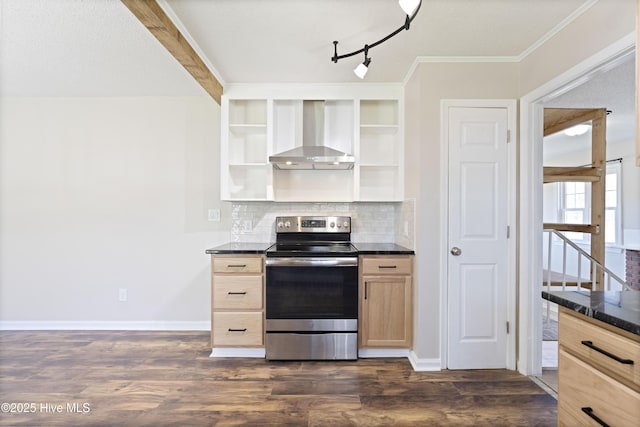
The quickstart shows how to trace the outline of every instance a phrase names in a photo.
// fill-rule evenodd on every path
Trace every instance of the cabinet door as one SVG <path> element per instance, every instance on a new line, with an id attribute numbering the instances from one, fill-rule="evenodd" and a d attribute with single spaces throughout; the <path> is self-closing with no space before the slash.
<path id="1" fill-rule="evenodd" d="M 213 280 L 213 306 L 214 310 L 261 310 L 263 306 L 263 279 L 261 275 L 241 276 L 243 275 L 214 275 Z"/>
<path id="2" fill-rule="evenodd" d="M 571 313 L 568 309 L 561 306 L 559 322 L 559 335 L 561 339 L 560 343 L 564 349 L 579 357 L 584 361 L 630 387 L 640 391 L 640 342 L 635 341 L 591 323 Z"/>
<path id="3" fill-rule="evenodd" d="M 411 293 L 411 278 L 407 276 L 364 276 L 361 286 L 362 299 L 360 347 L 389 347 L 407 348 L 411 346 L 412 332 Z"/>
<path id="4" fill-rule="evenodd" d="M 640 416 L 640 393 L 616 381 L 568 352 L 561 346 L 559 353 L 559 368 L 558 415 L 559 425 L 596 426 L 595 416 L 605 423 L 601 425 L 622 426 L 636 426 Z"/>
<path id="5" fill-rule="evenodd" d="M 230 346 L 234 347 L 253 346 L 263 346 L 263 312 L 213 312 L 213 346 Z"/>

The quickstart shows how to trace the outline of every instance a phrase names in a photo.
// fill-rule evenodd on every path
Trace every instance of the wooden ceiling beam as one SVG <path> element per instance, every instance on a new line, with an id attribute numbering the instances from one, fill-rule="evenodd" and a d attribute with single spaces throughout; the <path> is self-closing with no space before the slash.
<path id="1" fill-rule="evenodd" d="M 573 126 L 589 121 L 595 120 L 602 117 L 606 117 L 606 108 L 588 109 L 562 108 L 544 108 L 544 136 L 546 136 L 565 130 Z"/>
<path id="2" fill-rule="evenodd" d="M 181 33 L 155 0 L 120 0 L 150 32 L 194 78 L 219 105 L 223 91 L 223 87 Z"/>

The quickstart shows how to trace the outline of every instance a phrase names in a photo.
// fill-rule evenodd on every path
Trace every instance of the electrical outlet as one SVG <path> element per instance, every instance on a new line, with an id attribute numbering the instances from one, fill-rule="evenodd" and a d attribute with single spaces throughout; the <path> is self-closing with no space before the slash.
<path id="1" fill-rule="evenodd" d="M 208 221 L 219 222 L 220 222 L 221 218 L 221 214 L 220 209 L 209 209 L 208 212 Z"/>
<path id="2" fill-rule="evenodd" d="M 127 289 L 125 288 L 120 288 L 119 291 L 119 301 L 122 302 L 126 302 L 127 300 L 128 295 L 127 294 Z"/>
<path id="3" fill-rule="evenodd" d="M 405 237 L 409 237 L 409 223 L 410 222 L 406 221 L 404 223 L 404 235 Z"/>

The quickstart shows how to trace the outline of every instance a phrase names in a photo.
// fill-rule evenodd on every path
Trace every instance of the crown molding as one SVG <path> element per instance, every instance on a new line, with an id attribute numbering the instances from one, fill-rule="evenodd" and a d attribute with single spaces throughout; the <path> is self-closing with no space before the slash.
<path id="1" fill-rule="evenodd" d="M 519 55 L 517 56 L 518 62 L 524 59 L 551 39 L 588 10 L 596 4 L 600 0 L 589 0 L 560 22 L 553 28 L 535 42 Z"/>

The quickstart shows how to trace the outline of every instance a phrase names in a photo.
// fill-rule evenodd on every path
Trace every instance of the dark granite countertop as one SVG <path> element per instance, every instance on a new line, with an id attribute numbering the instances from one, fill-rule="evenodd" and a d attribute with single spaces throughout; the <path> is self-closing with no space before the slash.
<path id="1" fill-rule="evenodd" d="M 561 306 L 606 323 L 637 335 L 640 335 L 640 291 L 542 291 L 542 297 Z"/>
<path id="2" fill-rule="evenodd" d="M 352 242 L 353 246 L 358 250 L 359 254 L 366 255 L 411 255 L 416 254 L 414 250 L 392 243 L 362 243 Z"/>
<path id="3" fill-rule="evenodd" d="M 213 248 L 207 249 L 205 252 L 208 254 L 262 254 L 274 243 L 256 242 L 231 242 Z"/>
<path id="4" fill-rule="evenodd" d="M 256 242 L 231 242 L 212 248 L 206 250 L 206 254 L 262 254 L 274 243 Z M 370 255 L 411 255 L 415 254 L 414 250 L 392 243 L 353 243 L 354 247 L 358 250 L 359 254 Z"/>

